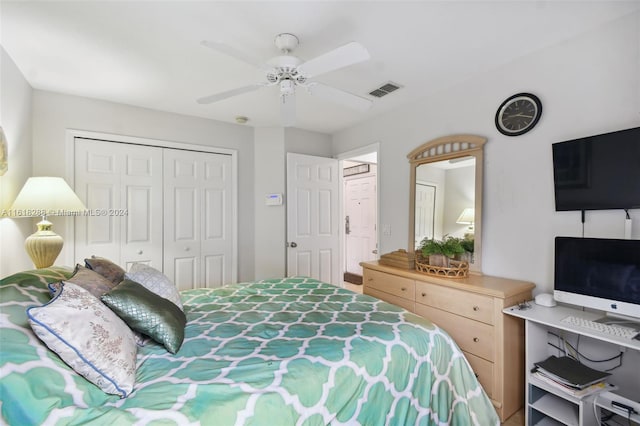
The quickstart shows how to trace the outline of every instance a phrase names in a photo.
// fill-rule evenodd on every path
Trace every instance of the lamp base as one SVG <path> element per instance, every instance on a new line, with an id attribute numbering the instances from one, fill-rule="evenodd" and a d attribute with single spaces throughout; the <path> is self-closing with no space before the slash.
<path id="1" fill-rule="evenodd" d="M 63 238 L 52 231 L 52 223 L 45 219 L 37 224 L 38 231 L 28 237 L 25 241 L 25 248 L 32 260 L 35 266 L 39 269 L 48 267 L 53 265 L 55 261 L 62 249 L 63 245 Z"/>

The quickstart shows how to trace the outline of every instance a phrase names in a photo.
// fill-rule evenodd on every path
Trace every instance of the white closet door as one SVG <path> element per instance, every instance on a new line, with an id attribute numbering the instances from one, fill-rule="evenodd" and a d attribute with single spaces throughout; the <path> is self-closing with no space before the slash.
<path id="1" fill-rule="evenodd" d="M 127 271 L 134 262 L 142 262 L 158 269 L 162 268 L 163 251 L 162 232 L 163 216 L 162 153 L 159 149 L 142 146 L 130 145 L 125 145 L 123 172 L 121 176 L 121 202 L 125 209 L 127 214 L 123 216 L 122 226 L 121 264 Z"/>
<path id="2" fill-rule="evenodd" d="M 75 183 L 76 191 L 89 210 L 90 215 L 76 217 L 75 246 L 75 259 L 79 262 L 86 257 L 96 255 L 108 258 L 127 268 L 134 262 L 142 262 L 158 268 L 162 267 L 162 150 L 140 146 L 76 138 L 75 143 Z"/>
<path id="3" fill-rule="evenodd" d="M 232 198 L 232 160 L 230 156 L 223 155 L 206 154 L 198 157 L 203 161 L 203 173 L 202 192 L 203 196 L 202 217 L 201 253 L 203 265 L 202 274 L 203 286 L 210 288 L 217 287 L 232 282 L 233 249 L 232 220 L 233 211 Z"/>
<path id="4" fill-rule="evenodd" d="M 232 281 L 232 207 L 231 156 L 164 149 L 164 177 L 165 187 L 164 228 L 165 240 L 164 273 L 173 280 L 179 290 L 198 287 L 217 287 Z"/>

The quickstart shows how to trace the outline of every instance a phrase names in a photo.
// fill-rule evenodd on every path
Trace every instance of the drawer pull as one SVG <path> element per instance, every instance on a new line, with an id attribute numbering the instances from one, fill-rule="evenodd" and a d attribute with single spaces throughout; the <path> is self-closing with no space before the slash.
<path id="1" fill-rule="evenodd" d="M 473 340 L 475 342 L 479 342 L 479 338 L 478 337 L 474 337 Z"/>
<path id="2" fill-rule="evenodd" d="M 373 281 L 373 278 L 368 278 L 368 281 Z"/>
<path id="3" fill-rule="evenodd" d="M 422 297 L 426 297 L 426 293 L 422 292 L 424 293 L 421 293 L 421 295 Z"/>
<path id="4" fill-rule="evenodd" d="M 406 287 L 402 287 L 401 290 L 402 291 L 406 291 Z"/>
<path id="5" fill-rule="evenodd" d="M 479 311 L 480 308 L 478 306 L 474 306 L 473 309 L 475 311 Z"/>

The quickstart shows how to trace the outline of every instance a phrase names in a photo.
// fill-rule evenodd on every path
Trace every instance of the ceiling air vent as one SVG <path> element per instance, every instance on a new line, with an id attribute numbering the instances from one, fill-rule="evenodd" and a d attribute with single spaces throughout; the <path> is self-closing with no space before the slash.
<path id="1" fill-rule="evenodd" d="M 402 87 L 398 84 L 393 82 L 388 82 L 377 88 L 372 91 L 368 93 L 371 95 L 380 98 Z"/>

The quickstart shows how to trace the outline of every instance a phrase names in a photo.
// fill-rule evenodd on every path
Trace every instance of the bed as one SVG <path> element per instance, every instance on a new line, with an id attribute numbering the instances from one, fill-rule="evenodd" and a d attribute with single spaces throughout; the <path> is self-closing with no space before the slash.
<path id="1" fill-rule="evenodd" d="M 15 274 L 0 281 L 0 372 L 1 422 L 11 425 L 78 424 L 120 425 L 124 424 L 183 425 L 383 425 L 445 424 L 458 425 L 499 425 L 498 416 L 458 347 L 445 332 L 428 321 L 391 304 L 311 279 L 299 277 L 235 284 L 216 289 L 197 289 L 180 292 L 186 323 L 183 346 L 173 355 L 153 340 L 137 348 L 134 390 L 124 398 L 106 393 L 79 375 L 43 344 L 30 327 L 26 313 L 29 306 L 46 304 L 52 298 L 47 284 L 69 278 L 71 270 L 59 266 Z"/>

